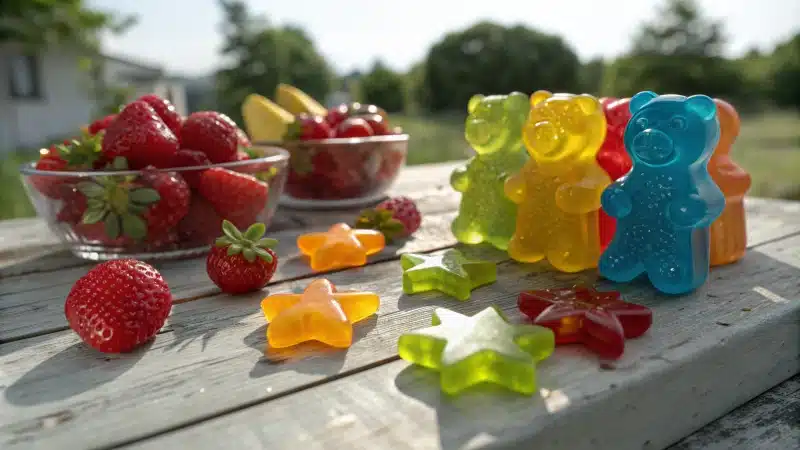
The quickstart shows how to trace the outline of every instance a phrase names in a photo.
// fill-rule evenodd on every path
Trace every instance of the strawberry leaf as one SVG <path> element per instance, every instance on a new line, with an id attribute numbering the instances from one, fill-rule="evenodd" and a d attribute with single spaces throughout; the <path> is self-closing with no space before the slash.
<path id="1" fill-rule="evenodd" d="M 258 247 L 254 247 L 253 250 L 258 257 L 259 257 L 263 260 L 268 263 L 272 263 L 273 262 L 273 258 L 271 254 L 262 248 Z"/>
<path id="2" fill-rule="evenodd" d="M 129 200 L 138 204 L 143 205 L 147 205 L 152 204 L 158 202 L 161 198 L 157 190 L 150 188 L 137 188 L 129 191 Z"/>
<path id="3" fill-rule="evenodd" d="M 237 229 L 235 225 L 226 219 L 222 222 L 222 227 L 224 235 L 228 237 L 233 241 L 239 241 L 244 238 L 243 234 Z"/>
<path id="4" fill-rule="evenodd" d="M 234 256 L 242 252 L 242 247 L 240 244 L 234 243 L 228 247 L 227 254 L 229 256 Z"/>
<path id="5" fill-rule="evenodd" d="M 215 245 L 218 247 L 223 247 L 228 246 L 232 244 L 232 241 L 226 236 L 222 237 L 220 237 L 215 240 Z"/>
<path id="6" fill-rule="evenodd" d="M 120 217 L 115 214 L 109 214 L 106 218 L 104 222 L 105 228 L 105 232 L 106 236 L 112 239 L 115 239 L 119 237 L 121 233 L 121 224 Z"/>
<path id="7" fill-rule="evenodd" d="M 87 181 L 83 182 L 79 182 L 76 186 L 78 190 L 82 193 L 88 198 L 101 198 L 105 196 L 106 192 L 104 188 L 100 185 L 94 182 Z"/>
<path id="8" fill-rule="evenodd" d="M 138 240 L 143 239 L 147 234 L 147 224 L 141 217 L 131 214 L 122 215 L 122 228 L 125 235 L 133 239 Z"/>
<path id="9" fill-rule="evenodd" d="M 270 248 L 275 247 L 278 243 L 279 242 L 275 239 L 269 238 L 263 238 L 254 244 L 260 248 Z"/>
<path id="10" fill-rule="evenodd" d="M 84 214 L 82 218 L 82 223 L 87 224 L 94 224 L 102 221 L 106 217 L 107 212 L 104 208 L 99 210 L 87 210 Z"/>
<path id="11" fill-rule="evenodd" d="M 265 234 L 266 228 L 263 223 L 254 223 L 245 231 L 244 236 L 245 239 L 251 241 L 255 241 L 259 239 Z"/>
<path id="12" fill-rule="evenodd" d="M 251 248 L 245 248 L 242 250 L 242 254 L 247 261 L 250 262 L 254 262 L 256 258 L 256 255 L 255 251 Z"/>

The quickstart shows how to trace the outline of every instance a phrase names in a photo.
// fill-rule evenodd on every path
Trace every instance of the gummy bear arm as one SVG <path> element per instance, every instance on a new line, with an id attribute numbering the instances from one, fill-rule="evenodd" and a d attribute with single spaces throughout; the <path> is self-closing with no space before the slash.
<path id="1" fill-rule="evenodd" d="M 720 183 L 718 184 L 725 196 L 738 197 L 744 196 L 749 189 L 752 182 L 750 174 L 734 163 L 720 167 L 719 172 Z"/>
<path id="2" fill-rule="evenodd" d="M 519 172 L 507 178 L 504 184 L 504 192 L 507 198 L 516 204 L 521 204 L 526 196 L 526 190 L 525 181 L 520 171 Z"/>
<path id="3" fill-rule="evenodd" d="M 610 216 L 618 219 L 626 216 L 630 213 L 632 202 L 630 195 L 625 190 L 623 184 L 619 181 L 613 183 L 603 191 L 601 198 L 602 209 Z"/>
<path id="4" fill-rule="evenodd" d="M 556 191 L 556 205 L 563 211 L 572 214 L 583 214 L 595 211 L 601 208 L 601 197 L 605 188 L 611 183 L 610 177 L 604 170 L 595 164 L 591 164 L 587 169 L 582 179 L 576 183 L 566 183 L 560 186 Z"/>
<path id="5" fill-rule="evenodd" d="M 705 215 L 699 220 L 697 226 L 702 227 L 710 226 L 722 213 L 725 207 L 725 196 L 718 186 L 709 179 L 707 183 L 704 183 L 704 188 L 700 195 L 705 199 L 706 205 Z"/>
<path id="6" fill-rule="evenodd" d="M 464 192 L 467 190 L 469 183 L 468 168 L 468 164 L 457 168 L 452 172 L 450 179 L 450 183 L 453 189 L 458 192 Z"/>

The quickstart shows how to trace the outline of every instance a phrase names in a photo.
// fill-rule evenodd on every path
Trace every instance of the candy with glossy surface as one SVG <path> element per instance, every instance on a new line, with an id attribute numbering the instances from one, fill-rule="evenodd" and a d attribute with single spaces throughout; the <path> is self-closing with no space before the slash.
<path id="1" fill-rule="evenodd" d="M 605 116 L 598 100 L 590 95 L 552 94 L 546 91 L 537 91 L 530 98 L 531 110 L 523 131 L 523 140 L 531 158 L 521 170 L 507 180 L 505 186 L 506 195 L 519 206 L 516 228 L 508 249 L 509 255 L 519 262 L 536 262 L 546 258 L 556 269 L 566 272 L 576 272 L 596 266 L 600 251 L 598 224 L 601 194 L 610 181 L 608 174 L 597 164 L 596 155 L 605 138 L 606 128 Z"/>
<path id="2" fill-rule="evenodd" d="M 715 183 L 719 186 L 725 197 L 725 208 L 719 218 L 713 222 L 710 228 L 710 241 L 711 266 L 721 265 L 735 262 L 744 256 L 747 244 L 745 212 L 743 198 L 751 184 L 751 178 L 749 174 L 732 160 L 730 156 L 730 150 L 740 131 L 740 120 L 737 112 L 733 106 L 721 99 L 714 99 L 720 124 L 720 140 L 708 164 L 708 171 Z"/>
<path id="3" fill-rule="evenodd" d="M 554 348 L 554 337 L 552 331 L 544 327 L 532 325 L 510 325 L 496 308 L 490 307 L 471 317 L 438 307 L 433 314 L 433 326 L 400 335 L 398 343 L 398 354 L 405 360 L 440 372 L 440 387 L 446 394 L 456 394 L 464 389 L 482 382 L 491 382 L 526 395 L 534 394 L 536 387 L 536 363 L 550 356 Z"/>
<path id="4" fill-rule="evenodd" d="M 601 292 L 585 286 L 575 288 L 535 290 L 523 292 L 518 297 L 518 308 L 536 324 L 550 328 L 554 332 L 556 345 L 579 343 L 605 359 L 617 359 L 623 355 L 625 339 L 639 337 L 649 329 L 652 323 L 652 312 L 645 306 L 624 302 L 617 291 Z"/>
<path id="5" fill-rule="evenodd" d="M 615 182 L 603 192 L 602 208 L 618 222 L 613 240 L 601 257 L 599 267 L 601 275 L 615 282 L 629 282 L 644 271 L 656 289 L 669 294 L 678 294 L 692 291 L 706 281 L 709 269 L 709 227 L 725 207 L 725 198 L 707 171 L 707 162 L 719 139 L 720 130 L 715 102 L 707 96 L 658 95 L 645 90 L 631 99 L 630 108 L 633 115 L 626 128 L 624 140 L 634 166 L 627 176 Z"/>
<path id="6" fill-rule="evenodd" d="M 463 301 L 469 299 L 472 290 L 480 286 L 496 282 L 496 266 L 495 262 L 469 260 L 460 251 L 453 249 L 449 249 L 442 253 L 432 255 L 408 253 L 401 255 L 401 263 L 403 270 L 403 291 L 407 294 L 411 294 L 435 290 L 439 291 Z"/>
<path id="7" fill-rule="evenodd" d="M 376 312 L 379 306 L 379 298 L 377 294 L 366 292 L 337 292 L 335 286 L 326 279 L 319 279 L 311 282 L 302 294 L 276 294 L 266 297 L 261 303 L 262 310 L 269 324 L 267 331 L 267 338 L 270 346 L 276 348 L 290 347 L 306 341 L 318 341 L 334 347 L 345 348 L 351 346 L 353 331 L 352 324 L 367 318 Z"/>
<path id="8" fill-rule="evenodd" d="M 451 230 L 458 241 L 467 244 L 486 242 L 504 251 L 507 247 L 515 228 L 517 206 L 504 195 L 504 183 L 507 177 L 521 168 L 528 159 L 522 147 L 521 130 L 529 111 L 528 98 L 525 94 L 515 92 L 508 95 L 474 96 L 470 99 L 465 127 L 465 138 L 477 154 L 463 166 L 454 170 L 451 176 L 451 186 L 462 195 L 458 214 L 452 223 Z"/>
<path id="9" fill-rule="evenodd" d="M 609 176 L 612 182 L 617 180 L 629 172 L 633 164 L 625 149 L 623 140 L 625 128 L 631 116 L 629 106 L 630 98 L 620 99 L 605 97 L 600 99 L 605 114 L 607 125 L 606 137 L 597 155 L 597 162 Z M 601 209 L 599 213 L 599 228 L 601 249 L 605 249 L 613 237 L 616 226 L 616 220 L 607 214 Z"/>
<path id="10" fill-rule="evenodd" d="M 367 263 L 367 256 L 380 252 L 385 246 L 385 239 L 383 234 L 379 231 L 363 229 L 353 229 L 345 223 L 334 224 L 327 232 L 316 232 L 300 235 L 297 240 L 297 244 L 302 254 L 309 256 L 311 268 L 317 271 L 323 271 L 341 268 L 361 266 Z"/>

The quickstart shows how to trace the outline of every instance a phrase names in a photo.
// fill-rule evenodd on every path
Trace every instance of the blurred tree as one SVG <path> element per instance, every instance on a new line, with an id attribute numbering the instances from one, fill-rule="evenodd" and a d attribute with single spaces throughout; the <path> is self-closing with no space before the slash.
<path id="1" fill-rule="evenodd" d="M 740 98 L 746 90 L 746 82 L 733 62 L 720 56 L 725 43 L 722 23 L 709 20 L 703 16 L 694 0 L 668 0 L 653 22 L 644 24 L 636 36 L 630 53 L 611 64 L 605 74 L 602 92 L 619 96 L 630 96 L 641 90 L 650 90 L 660 93 L 672 93 L 687 94 L 702 93 L 712 96 Z"/>
<path id="2" fill-rule="evenodd" d="M 123 16 L 90 8 L 81 0 L 1 0 L 0 5 L 0 43 L 13 43 L 25 46 L 28 50 L 35 51 L 51 45 L 67 43 L 80 46 L 85 49 L 96 50 L 99 44 L 99 34 L 103 31 L 122 32 L 135 23 L 134 16 Z"/>
<path id="3" fill-rule="evenodd" d="M 800 111 L 800 33 L 798 33 L 792 38 L 786 42 L 777 46 L 771 58 L 771 72 L 769 76 L 771 83 L 771 96 L 776 105 L 783 107 L 792 108 Z"/>
<path id="4" fill-rule="evenodd" d="M 560 37 L 545 34 L 522 26 L 506 27 L 488 22 L 481 22 L 465 30 L 448 34 L 430 49 L 425 62 L 424 81 L 427 97 L 424 102 L 432 111 L 453 110 L 465 110 L 469 98 L 476 93 L 507 93 L 515 90 L 530 93 L 538 89 L 574 92 L 579 86 L 580 63 L 576 55 Z"/>
<path id="5" fill-rule="evenodd" d="M 360 79 L 360 92 L 362 101 L 369 104 L 373 104 L 379 106 L 388 112 L 401 112 L 405 110 L 406 102 L 406 85 L 403 75 L 393 71 L 387 67 L 381 60 L 375 62 L 371 70 Z"/>
<path id="6" fill-rule="evenodd" d="M 407 103 L 406 107 L 409 112 L 418 113 L 422 110 L 430 110 L 429 101 L 429 97 L 427 93 L 427 86 L 425 80 L 426 66 L 424 61 L 414 65 L 405 76 L 407 97 Z"/>
<path id="7" fill-rule="evenodd" d="M 223 59 L 230 62 L 226 67 L 217 72 L 216 85 L 219 109 L 241 124 L 240 104 L 248 94 L 255 93 L 271 97 L 280 82 L 296 86 L 321 102 L 330 90 L 331 72 L 326 62 L 306 33 L 301 29 L 293 26 L 273 27 L 262 17 L 251 15 L 244 2 L 237 0 L 219 0 L 225 19 L 222 29 L 224 38 Z"/>
<path id="8" fill-rule="evenodd" d="M 580 72 L 580 80 L 581 92 L 588 93 L 599 96 L 602 90 L 602 81 L 604 73 L 606 69 L 606 62 L 601 58 L 597 58 L 590 61 L 584 65 Z"/>

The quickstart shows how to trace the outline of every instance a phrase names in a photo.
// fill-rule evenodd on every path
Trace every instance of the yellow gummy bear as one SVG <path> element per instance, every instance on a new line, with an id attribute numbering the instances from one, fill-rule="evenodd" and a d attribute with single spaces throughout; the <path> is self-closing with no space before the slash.
<path id="1" fill-rule="evenodd" d="M 612 181 L 596 161 L 596 155 L 605 138 L 606 121 L 600 102 L 591 95 L 555 94 L 545 91 L 537 91 L 530 97 L 531 111 L 522 131 L 524 143 L 531 157 L 528 163 L 505 182 L 505 194 L 519 206 L 515 232 L 508 249 L 509 255 L 519 262 L 537 262 L 546 257 L 556 269 L 565 272 L 577 272 L 597 266 L 600 253 L 598 217 L 602 192 Z"/>

